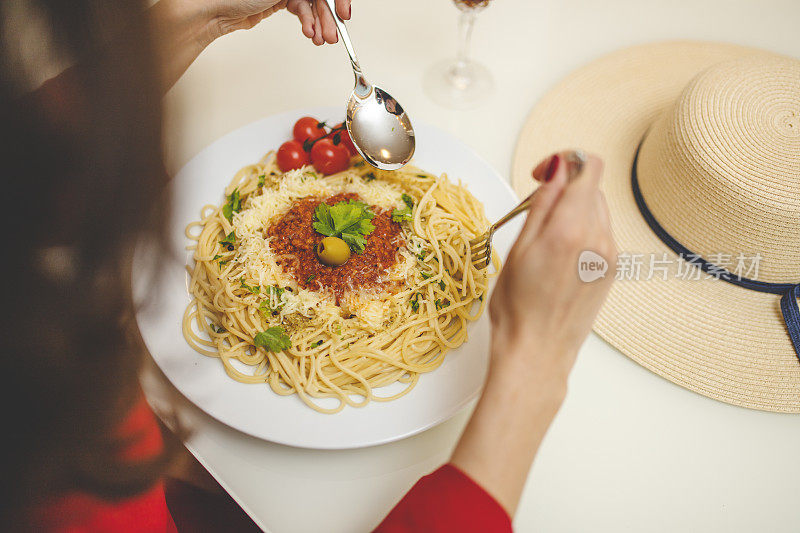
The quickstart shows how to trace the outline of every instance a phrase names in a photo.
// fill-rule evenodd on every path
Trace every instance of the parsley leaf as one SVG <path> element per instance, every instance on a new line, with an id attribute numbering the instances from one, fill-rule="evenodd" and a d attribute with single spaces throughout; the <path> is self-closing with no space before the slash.
<path id="1" fill-rule="evenodd" d="M 264 186 L 266 177 L 265 174 L 262 174 L 258 176 L 258 186 L 259 188 Z"/>
<path id="2" fill-rule="evenodd" d="M 254 294 L 259 294 L 260 290 L 260 286 L 251 286 L 245 283 L 244 279 L 243 277 L 240 281 L 240 286 L 245 289 Z"/>
<path id="3" fill-rule="evenodd" d="M 442 280 L 439 281 L 439 286 L 442 291 L 444 291 L 446 289 L 446 285 L 444 281 Z"/>
<path id="4" fill-rule="evenodd" d="M 315 211 L 313 226 L 314 230 L 323 235 L 342 238 L 354 252 L 359 253 L 363 252 L 367 242 L 365 237 L 373 232 L 375 227 L 370 220 L 375 216 L 365 203 L 353 200 L 337 202 L 334 206 L 329 206 L 323 202 L 318 205 Z"/>
<path id="5" fill-rule="evenodd" d="M 261 347 L 270 352 L 279 352 L 291 348 L 291 340 L 280 325 L 269 328 L 266 330 L 257 334 L 254 339 L 255 346 Z"/>
<path id="6" fill-rule="evenodd" d="M 231 231 L 224 239 L 219 242 L 223 247 L 229 251 L 233 251 L 236 241 L 236 236 L 234 231 Z"/>
<path id="7" fill-rule="evenodd" d="M 312 227 L 319 233 L 326 236 L 334 236 L 336 232 L 335 225 L 330 212 L 330 207 L 324 201 L 317 206 L 315 210 L 315 219 L 313 222 Z"/>
<path id="8" fill-rule="evenodd" d="M 365 174 L 364 175 L 363 177 L 366 182 L 370 182 L 375 180 L 376 179 L 377 179 L 374 173 L 375 172 L 369 172 Z"/>
<path id="9" fill-rule="evenodd" d="M 238 188 L 237 188 L 229 195 L 227 203 L 223 206 L 222 210 L 223 214 L 228 221 L 232 222 L 233 213 L 236 213 L 240 211 L 242 202 Z"/>
<path id="10" fill-rule="evenodd" d="M 421 275 L 423 279 L 428 279 L 432 277 L 432 274 L 427 272 L 422 272 Z"/>
<path id="11" fill-rule="evenodd" d="M 351 249 L 357 253 L 361 253 L 365 249 L 367 242 L 365 238 L 359 234 L 349 233 L 343 233 L 341 237 L 349 246 Z"/>
<path id="12" fill-rule="evenodd" d="M 419 299 L 421 295 L 420 293 L 415 293 L 411 301 L 411 307 L 414 312 L 418 311 L 419 307 Z"/>
<path id="13" fill-rule="evenodd" d="M 311 344 L 312 349 L 318 347 L 323 344 L 323 340 L 318 340 Z"/>
<path id="14" fill-rule="evenodd" d="M 404 192 L 402 195 L 402 199 L 406 206 L 405 208 L 401 209 L 395 209 L 392 213 L 392 220 L 395 222 L 410 221 L 412 218 L 412 211 L 414 204 L 413 198 Z"/>

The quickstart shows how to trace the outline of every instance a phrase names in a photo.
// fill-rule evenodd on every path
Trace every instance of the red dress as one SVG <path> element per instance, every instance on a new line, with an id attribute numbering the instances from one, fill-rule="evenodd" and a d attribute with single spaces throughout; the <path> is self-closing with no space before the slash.
<path id="1" fill-rule="evenodd" d="M 165 484 L 161 482 L 146 492 L 126 500 L 110 502 L 84 493 L 66 494 L 30 511 L 29 524 L 32 530 L 70 533 L 101 532 L 258 531 L 255 525 L 233 501 L 222 496 L 193 489 L 172 479 Z M 500 505 L 474 481 L 454 466 L 448 464 L 419 480 L 376 529 L 377 533 L 446 532 L 475 533 L 511 532 L 511 523 L 508 515 Z M 123 454 L 122 460 L 145 459 L 159 453 L 163 445 L 156 419 L 143 399 L 133 410 L 121 428 L 121 436 L 136 437 Z"/>

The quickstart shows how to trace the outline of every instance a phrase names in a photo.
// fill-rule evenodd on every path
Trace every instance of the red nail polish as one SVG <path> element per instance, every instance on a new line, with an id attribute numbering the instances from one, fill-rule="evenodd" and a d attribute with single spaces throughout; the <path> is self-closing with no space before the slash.
<path id="1" fill-rule="evenodd" d="M 560 165 L 561 157 L 557 154 L 552 157 L 547 169 L 545 173 L 544 180 L 545 182 L 549 182 L 555 175 Z"/>

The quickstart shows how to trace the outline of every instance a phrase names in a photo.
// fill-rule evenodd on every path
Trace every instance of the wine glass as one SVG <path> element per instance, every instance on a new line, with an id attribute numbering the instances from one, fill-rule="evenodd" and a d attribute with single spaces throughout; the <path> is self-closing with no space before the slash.
<path id="1" fill-rule="evenodd" d="M 473 28 L 477 13 L 486 8 L 491 0 L 453 0 L 460 11 L 458 28 L 459 38 L 459 46 L 455 58 L 438 62 L 427 69 L 424 75 L 423 84 L 426 93 L 436 102 L 446 107 L 455 108 L 466 108 L 477 104 L 491 92 L 493 87 L 493 80 L 490 72 L 486 67 L 472 60 L 469 52 Z"/>

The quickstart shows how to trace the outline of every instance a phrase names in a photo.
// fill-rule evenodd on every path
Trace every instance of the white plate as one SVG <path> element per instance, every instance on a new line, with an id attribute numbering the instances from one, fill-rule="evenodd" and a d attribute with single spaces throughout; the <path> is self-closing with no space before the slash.
<path id="1" fill-rule="evenodd" d="M 469 340 L 458 349 L 448 353 L 442 366 L 428 374 L 423 374 L 415 388 L 405 396 L 392 402 L 373 402 L 362 408 L 347 407 L 335 415 L 321 414 L 307 407 L 296 395 L 280 397 L 264 384 L 242 384 L 227 376 L 219 360 L 201 355 L 190 348 L 181 334 L 182 317 L 189 300 L 187 290 L 185 225 L 198 218 L 202 205 L 221 202 L 224 188 L 237 170 L 260 159 L 265 153 L 290 138 L 294 120 L 308 114 L 337 124 L 343 117 L 343 110 L 335 108 L 311 108 L 278 114 L 247 125 L 225 136 L 204 149 L 179 172 L 172 183 L 173 213 L 168 229 L 172 258 L 160 263 L 161 284 L 156 291 L 147 292 L 151 277 L 146 272 L 148 246 L 138 246 L 134 262 L 134 294 L 146 296 L 147 304 L 138 311 L 137 319 L 144 341 L 157 364 L 177 389 L 200 408 L 218 420 L 245 433 L 274 442 L 293 446 L 322 449 L 356 448 L 394 441 L 417 433 L 449 419 L 479 393 L 487 367 L 489 333 L 486 313 L 468 328 Z M 461 180 L 475 196 L 483 202 L 489 219 L 496 220 L 517 204 L 516 196 L 504 180 L 480 157 L 451 135 L 419 121 L 414 121 L 418 145 L 413 164 L 436 174 L 447 172 L 450 179 Z M 493 238 L 495 247 L 504 258 L 520 227 L 520 221 L 516 221 Z"/>

